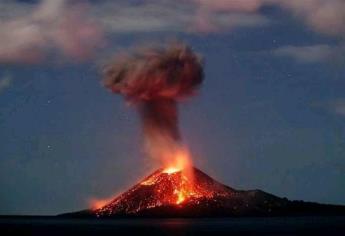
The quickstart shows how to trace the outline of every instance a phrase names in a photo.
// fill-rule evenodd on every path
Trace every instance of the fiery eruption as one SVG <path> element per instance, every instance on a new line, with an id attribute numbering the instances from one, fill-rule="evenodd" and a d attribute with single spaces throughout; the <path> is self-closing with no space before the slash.
<path id="1" fill-rule="evenodd" d="M 203 70 L 200 56 L 194 53 L 188 46 L 181 44 L 174 44 L 163 47 L 145 48 L 115 58 L 114 62 L 105 68 L 104 74 L 105 76 L 104 85 L 113 92 L 123 95 L 128 102 L 137 108 L 142 122 L 146 150 L 150 156 L 158 160 L 163 164 L 163 168 L 143 181 L 137 186 L 139 191 L 151 191 L 149 199 L 138 199 L 134 201 L 145 205 L 149 208 L 159 205 L 181 205 L 189 198 L 197 196 L 201 192 L 195 189 L 191 160 L 188 150 L 183 146 L 178 125 L 178 115 L 177 102 L 194 95 L 203 80 Z M 97 207 L 100 215 L 112 210 L 121 197 L 103 207 Z M 134 198 L 140 197 L 147 198 L 139 193 Z M 133 203 L 136 208 L 141 207 Z M 129 209 L 130 212 L 136 209 Z"/>
<path id="2" fill-rule="evenodd" d="M 178 127 L 177 102 L 183 99 L 193 95 L 203 80 L 203 72 L 200 57 L 185 45 L 173 45 L 162 48 L 152 48 L 140 50 L 133 53 L 119 57 L 105 71 L 105 86 L 115 93 L 121 94 L 132 104 L 137 108 L 142 121 L 147 150 L 150 155 L 162 161 L 163 167 L 153 173 L 125 192 L 115 197 L 111 200 L 99 201 L 93 201 L 93 209 L 68 214 L 72 216 L 115 217 L 141 216 L 148 217 L 183 217 L 246 216 L 273 216 L 306 213 L 334 214 L 344 212 L 345 208 L 340 208 L 312 203 L 295 202 L 269 194 L 259 190 L 242 191 L 231 188 L 216 181 L 201 171 L 191 165 L 191 159 L 187 148 L 182 145 L 180 133 Z"/>
<path id="3" fill-rule="evenodd" d="M 203 80 L 203 70 L 200 56 L 194 53 L 188 46 L 181 44 L 175 44 L 163 47 L 157 47 L 140 49 L 128 54 L 117 57 L 109 66 L 105 68 L 105 76 L 104 85 L 113 92 L 123 95 L 127 101 L 136 106 L 142 121 L 143 131 L 145 138 L 145 146 L 149 155 L 161 161 L 165 167 L 173 167 L 179 169 L 188 168 L 190 163 L 189 156 L 181 143 L 181 137 L 178 125 L 178 117 L 177 102 L 193 95 L 196 91 Z"/>

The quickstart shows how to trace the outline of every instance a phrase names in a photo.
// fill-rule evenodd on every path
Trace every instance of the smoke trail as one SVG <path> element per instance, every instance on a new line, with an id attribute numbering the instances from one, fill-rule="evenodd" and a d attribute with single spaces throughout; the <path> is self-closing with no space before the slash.
<path id="1" fill-rule="evenodd" d="M 200 56 L 196 54 L 188 47 L 182 44 L 168 45 L 170 46 L 140 49 L 128 54 L 117 57 L 104 71 L 105 76 L 104 85 L 113 92 L 121 94 L 132 104 L 136 106 L 141 117 L 147 150 L 149 155 L 166 163 L 173 157 L 180 147 L 181 136 L 178 127 L 178 119 L 177 102 L 194 95 L 199 86 L 203 80 L 203 70 Z"/>

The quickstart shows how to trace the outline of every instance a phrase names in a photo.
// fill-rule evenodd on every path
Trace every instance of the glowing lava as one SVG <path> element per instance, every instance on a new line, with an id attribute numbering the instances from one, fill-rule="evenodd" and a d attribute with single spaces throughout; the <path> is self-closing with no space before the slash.
<path id="1" fill-rule="evenodd" d="M 165 169 L 164 168 L 163 173 L 171 174 L 181 171 L 181 169 L 174 167 L 169 167 Z"/>
<path id="2" fill-rule="evenodd" d="M 173 157 L 169 162 L 165 163 L 165 167 L 166 166 L 163 171 L 163 173 L 167 173 L 170 174 L 181 171 L 184 171 L 190 168 L 192 165 L 191 159 L 189 154 L 188 150 L 184 148 L 181 148 L 176 151 L 176 152 L 173 156 Z"/>
<path id="3" fill-rule="evenodd" d="M 149 212 L 155 212 L 155 209 L 165 209 L 164 212 L 177 211 L 187 211 L 188 207 L 193 206 L 197 207 L 200 204 L 217 204 L 218 199 L 229 198 L 234 194 L 234 190 L 215 181 L 199 170 L 193 167 L 189 168 L 180 168 L 172 166 L 165 167 L 156 171 L 131 188 L 127 191 L 119 195 L 105 205 L 93 211 L 97 217 L 103 217 L 117 215 L 132 215 L 145 214 Z"/>
<path id="4" fill-rule="evenodd" d="M 191 161 L 190 156 L 187 150 L 182 148 L 176 152 L 175 157 L 172 162 L 167 165 L 167 167 L 162 170 L 162 173 L 170 175 L 173 183 L 173 194 L 168 201 L 170 203 L 174 203 L 178 205 L 184 202 L 188 198 L 194 194 L 193 177 L 192 173 L 190 170 L 191 166 Z M 149 179 L 147 183 L 146 179 L 146 184 L 153 181 Z"/>
<path id="5" fill-rule="evenodd" d="M 181 203 L 185 200 L 185 196 L 183 192 L 184 191 L 178 191 L 177 195 L 178 197 L 176 203 L 176 204 L 180 204 Z"/>
<path id="6" fill-rule="evenodd" d="M 100 208 L 104 206 L 112 200 L 110 199 L 90 199 L 89 202 L 90 207 L 95 210 Z"/>

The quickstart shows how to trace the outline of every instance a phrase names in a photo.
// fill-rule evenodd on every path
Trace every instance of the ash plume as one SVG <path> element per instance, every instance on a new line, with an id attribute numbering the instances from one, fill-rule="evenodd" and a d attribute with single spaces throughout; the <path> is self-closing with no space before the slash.
<path id="1" fill-rule="evenodd" d="M 194 95 L 203 80 L 203 70 L 201 57 L 193 52 L 191 48 L 183 44 L 174 44 L 161 47 L 154 47 L 138 49 L 124 55 L 119 56 L 104 69 L 104 85 L 113 92 L 123 95 L 125 99 L 135 106 L 139 113 L 142 123 L 146 147 L 149 155 L 166 163 L 169 159 L 173 158 L 174 153 L 181 147 L 181 137 L 178 126 L 178 115 L 177 102 Z"/>

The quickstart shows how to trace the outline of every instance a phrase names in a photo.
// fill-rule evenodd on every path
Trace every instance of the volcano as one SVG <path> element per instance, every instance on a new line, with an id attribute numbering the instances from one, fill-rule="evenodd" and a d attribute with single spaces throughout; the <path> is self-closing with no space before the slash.
<path id="1" fill-rule="evenodd" d="M 100 218 L 115 217 L 217 217 L 240 216 L 267 216 L 310 215 L 345 215 L 345 206 L 330 205 L 299 201 L 291 201 L 286 198 L 281 198 L 260 190 L 255 190 L 243 191 L 234 189 L 220 183 L 196 168 L 191 168 L 187 171 L 175 169 L 159 169 L 131 188 L 103 206 L 96 209 L 82 211 L 61 215 L 72 217 L 96 217 Z"/>

